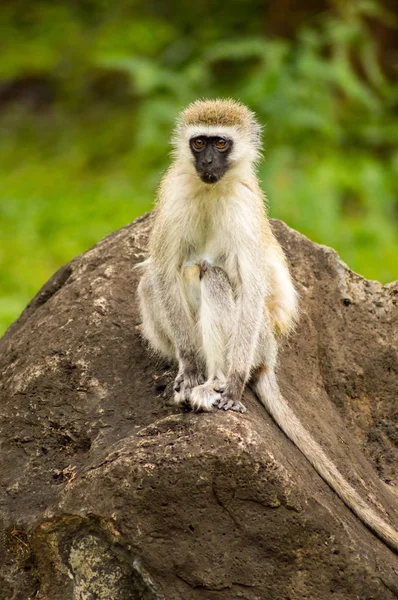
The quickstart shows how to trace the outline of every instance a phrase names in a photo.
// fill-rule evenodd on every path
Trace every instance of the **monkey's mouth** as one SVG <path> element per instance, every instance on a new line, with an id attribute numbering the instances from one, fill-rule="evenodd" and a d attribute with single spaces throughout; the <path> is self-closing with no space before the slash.
<path id="1" fill-rule="evenodd" d="M 223 174 L 219 174 L 212 172 L 200 172 L 199 175 L 200 178 L 204 183 L 211 184 L 218 182 L 221 178 Z"/>

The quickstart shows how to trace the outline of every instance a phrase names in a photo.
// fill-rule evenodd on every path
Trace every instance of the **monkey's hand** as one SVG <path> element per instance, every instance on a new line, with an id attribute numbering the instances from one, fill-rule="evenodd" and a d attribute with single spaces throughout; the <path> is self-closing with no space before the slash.
<path id="1" fill-rule="evenodd" d="M 215 405 L 218 409 L 228 411 L 226 410 L 230 410 L 241 413 L 245 413 L 247 409 L 241 401 L 228 395 L 224 393 L 222 394 L 220 399 Z"/>
<path id="2" fill-rule="evenodd" d="M 246 412 L 246 408 L 241 401 L 244 385 L 240 378 L 236 377 L 237 378 L 232 378 L 224 384 L 214 388 L 220 393 L 220 399 L 214 404 L 218 409 L 227 411 L 230 410 L 242 413 Z"/>
<path id="3" fill-rule="evenodd" d="M 197 412 L 202 411 L 207 412 L 213 410 L 218 404 L 221 399 L 221 391 L 225 386 L 225 379 L 215 375 L 203 384 L 196 387 L 191 391 L 190 401 L 189 402 L 191 407 Z"/>
<path id="4" fill-rule="evenodd" d="M 173 388 L 174 390 L 174 399 L 177 404 L 181 405 L 186 404 L 190 404 L 191 393 L 192 389 L 204 383 L 205 379 L 202 372 L 198 366 L 193 364 L 188 366 L 184 366 L 180 365 L 179 371 L 175 379 Z"/>

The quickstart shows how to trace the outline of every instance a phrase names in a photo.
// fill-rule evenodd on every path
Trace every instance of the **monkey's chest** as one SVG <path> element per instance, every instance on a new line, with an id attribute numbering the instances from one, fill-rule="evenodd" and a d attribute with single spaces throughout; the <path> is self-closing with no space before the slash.
<path id="1" fill-rule="evenodd" d="M 209 245 L 196 246 L 192 246 L 189 248 L 183 261 L 183 271 L 191 267 L 200 265 L 204 260 L 210 265 L 220 267 L 226 269 L 225 258 L 222 252 L 213 244 L 207 244 Z M 190 271 L 194 273 L 195 269 Z"/>
<path id="2" fill-rule="evenodd" d="M 224 244 L 221 235 L 214 235 L 213 232 L 205 236 L 203 231 L 196 236 L 193 236 L 185 252 L 184 264 L 189 265 L 199 264 L 203 261 L 207 261 L 210 265 L 220 267 L 224 269 L 226 268 L 225 253 L 225 237 L 224 239 Z"/>

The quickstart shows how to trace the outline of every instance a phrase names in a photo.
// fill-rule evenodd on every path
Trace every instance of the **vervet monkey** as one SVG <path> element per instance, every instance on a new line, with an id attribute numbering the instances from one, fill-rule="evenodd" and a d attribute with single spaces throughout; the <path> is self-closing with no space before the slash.
<path id="1" fill-rule="evenodd" d="M 196 411 L 209 411 L 215 408 L 243 412 L 242 396 L 245 385 L 249 382 L 260 400 L 281 428 L 303 453 L 325 480 L 368 527 L 394 549 L 398 551 L 398 533 L 366 504 L 300 423 L 280 393 L 275 373 L 278 337 L 289 333 L 294 327 L 298 313 L 297 297 L 284 254 L 271 229 L 265 210 L 264 198 L 255 172 L 261 146 L 260 129 L 253 113 L 244 106 L 232 100 L 207 100 L 194 102 L 179 116 L 173 140 L 174 161 L 161 182 L 149 245 L 149 258 L 142 263 L 143 273 L 138 289 L 145 337 L 154 349 L 163 355 L 177 359 L 179 368 L 174 387 L 176 404 L 188 404 Z"/>

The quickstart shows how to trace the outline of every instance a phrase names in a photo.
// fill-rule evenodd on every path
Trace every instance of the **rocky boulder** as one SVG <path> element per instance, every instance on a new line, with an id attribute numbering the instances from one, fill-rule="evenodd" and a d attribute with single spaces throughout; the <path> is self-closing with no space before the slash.
<path id="1" fill-rule="evenodd" d="M 0 597 L 9 600 L 283 600 L 390 600 L 398 597 L 398 556 L 370 532 L 330 489 L 249 392 L 245 400 L 248 410 L 245 415 L 219 411 L 207 415 L 180 411 L 171 403 L 174 369 L 153 357 L 140 337 L 136 293 L 138 274 L 132 267 L 145 257 L 151 218 L 149 214 L 108 237 L 58 271 L 42 289 L 0 341 L 1 401 L 0 497 L 2 528 L 0 548 Z M 279 379 L 284 396 L 309 431 L 370 506 L 398 528 L 397 496 L 398 472 L 397 400 L 398 396 L 398 282 L 385 286 L 353 274 L 331 249 L 316 245 L 276 220 L 272 225 L 288 256 L 301 298 L 302 314 L 298 330 L 281 352 Z"/>

